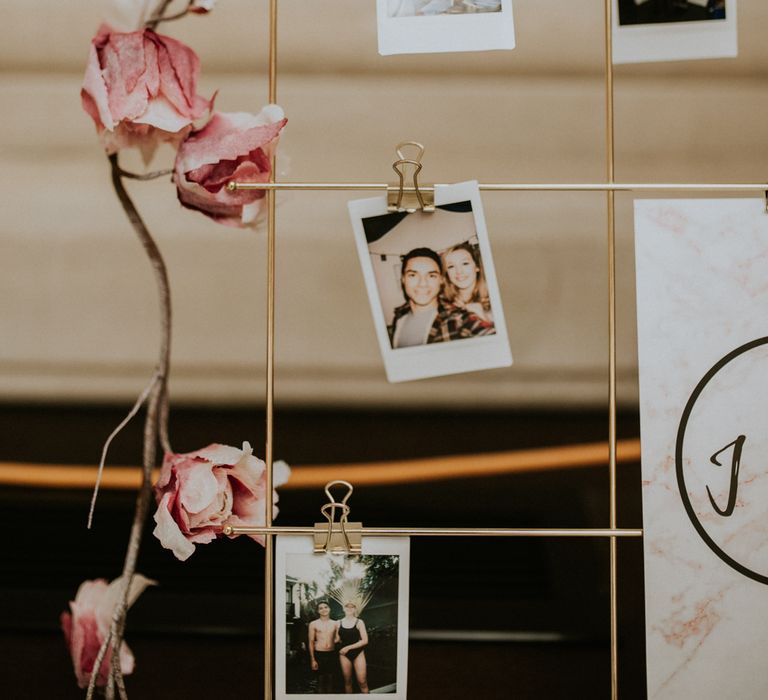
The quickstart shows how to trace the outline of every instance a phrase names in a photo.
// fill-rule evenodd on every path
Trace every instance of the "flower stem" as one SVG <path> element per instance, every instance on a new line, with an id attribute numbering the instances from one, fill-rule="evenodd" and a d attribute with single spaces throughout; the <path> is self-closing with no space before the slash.
<path id="1" fill-rule="evenodd" d="M 145 24 L 150 29 L 154 30 L 160 22 L 166 22 L 181 19 L 189 13 L 191 8 L 194 3 L 194 0 L 188 0 L 187 8 L 172 15 L 164 16 L 164 13 L 170 3 L 171 5 L 172 0 L 165 0 L 154 15 L 150 21 Z"/>
<path id="2" fill-rule="evenodd" d="M 110 630 L 102 644 L 93 667 L 86 700 L 92 699 L 100 669 L 108 649 L 111 645 L 113 659 L 110 665 L 108 695 L 114 696 L 115 684 L 122 698 L 127 697 L 121 675 L 119 657 L 127 612 L 129 591 L 135 570 L 145 522 L 149 508 L 152 492 L 151 475 L 155 465 L 158 439 L 165 451 L 170 452 L 171 448 L 168 439 L 168 396 L 167 385 L 170 359 L 171 317 L 170 289 L 166 266 L 159 250 L 126 190 L 122 181 L 124 175 L 119 166 L 117 154 L 109 155 L 112 172 L 112 183 L 118 198 L 125 212 L 149 258 L 155 273 L 160 306 L 161 332 L 160 352 L 156 374 L 157 380 L 152 386 L 148 399 L 144 428 L 142 484 L 138 494 L 128 545 L 123 567 L 124 587 L 121 597 L 113 612 Z"/>
<path id="3" fill-rule="evenodd" d="M 150 173 L 139 174 L 124 170 L 120 167 L 119 174 L 123 177 L 140 181 L 147 181 L 170 175 L 174 171 L 171 169 L 167 169 L 149 172 Z"/>

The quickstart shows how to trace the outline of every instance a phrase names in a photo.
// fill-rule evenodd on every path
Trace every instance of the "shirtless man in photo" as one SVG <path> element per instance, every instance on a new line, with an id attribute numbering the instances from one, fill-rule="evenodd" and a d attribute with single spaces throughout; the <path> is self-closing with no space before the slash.
<path id="1" fill-rule="evenodd" d="M 312 670 L 318 673 L 318 693 L 333 693 L 334 672 L 339 666 L 338 654 L 335 650 L 334 640 L 338 623 L 330 618 L 331 609 L 328 603 L 321 601 L 316 607 L 318 618 L 310 623 L 308 629 L 308 645 Z"/>

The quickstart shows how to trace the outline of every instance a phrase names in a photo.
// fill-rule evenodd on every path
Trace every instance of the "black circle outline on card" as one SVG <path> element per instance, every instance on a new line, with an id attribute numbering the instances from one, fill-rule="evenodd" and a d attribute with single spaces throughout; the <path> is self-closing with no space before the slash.
<path id="1" fill-rule="evenodd" d="M 696 402 L 704 389 L 713 377 L 725 366 L 739 356 L 759 346 L 768 344 L 768 337 L 762 337 L 747 343 L 730 352 L 716 363 L 704 376 L 697 385 L 689 398 L 681 417 L 677 435 L 675 454 L 677 480 L 681 498 L 687 513 L 694 527 L 702 539 L 719 558 L 741 574 L 758 582 L 768 585 L 768 576 L 753 571 L 732 558 L 715 543 L 699 520 L 691 504 L 685 484 L 683 465 L 683 444 L 688 421 Z"/>

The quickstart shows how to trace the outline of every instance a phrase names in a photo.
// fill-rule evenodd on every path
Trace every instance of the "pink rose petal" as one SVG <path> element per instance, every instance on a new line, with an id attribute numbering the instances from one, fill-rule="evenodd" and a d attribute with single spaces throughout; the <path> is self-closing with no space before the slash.
<path id="1" fill-rule="evenodd" d="M 242 182 L 267 182 L 270 178 L 271 160 L 280 133 L 286 122 L 281 109 L 275 105 L 270 105 L 257 115 L 242 113 L 214 113 L 206 126 L 190 134 L 182 143 L 177 154 L 173 177 L 180 203 L 187 208 L 199 211 L 220 223 L 231 226 L 241 227 L 254 223 L 261 206 L 255 203 L 266 195 L 264 190 L 240 190 L 232 192 L 227 189 L 228 182 L 235 180 Z"/>
<path id="2" fill-rule="evenodd" d="M 199 460 L 187 460 L 179 469 L 179 503 L 188 513 L 196 513 L 205 509 L 216 497 L 219 489 L 217 480 L 206 461 Z"/>
<path id="3" fill-rule="evenodd" d="M 184 454 L 166 454 L 155 490 L 158 506 L 154 518 L 157 525 L 154 533 L 164 547 L 173 551 L 177 558 L 184 560 L 193 554 L 195 544 L 209 543 L 223 534 L 224 525 L 263 525 L 265 517 L 265 464 L 253 455 L 249 444 L 244 441 L 242 449 L 218 444 L 213 444 L 195 452 Z M 283 461 L 275 464 L 276 483 L 286 483 L 290 469 Z M 256 541 L 263 542 L 263 537 L 253 536 Z M 278 499 L 273 490 L 273 501 Z"/>
<path id="4" fill-rule="evenodd" d="M 212 107 L 212 102 L 197 95 L 197 79 L 199 72 L 199 59 L 193 50 L 176 40 L 147 29 L 120 33 L 103 24 L 92 43 L 81 93 L 83 108 L 93 119 L 102 142 L 108 154 L 127 147 L 139 147 L 145 160 L 149 159 L 159 143 L 165 141 L 177 144 L 192 130 L 193 122 Z"/>
<path id="5" fill-rule="evenodd" d="M 62 613 L 60 620 L 64 634 L 66 644 L 69 649 L 79 687 L 87 689 L 98 653 L 110 627 L 114 609 L 124 590 L 124 580 L 122 576 L 109 584 L 103 579 L 83 582 L 78 589 L 75 599 L 69 603 L 70 611 Z M 129 608 L 147 586 L 155 583 L 136 573 L 131 583 L 128 599 Z M 135 663 L 133 655 L 124 641 L 120 648 L 120 662 L 122 673 L 127 675 L 133 672 Z M 113 649 L 108 646 L 96 680 L 97 686 L 102 687 L 107 684 Z"/>
<path id="6" fill-rule="evenodd" d="M 164 548 L 170 549 L 179 560 L 183 561 L 189 558 L 194 552 L 195 547 L 188 540 L 181 531 L 178 525 L 171 515 L 168 505 L 171 495 L 165 494 L 158 505 L 158 508 L 154 516 L 156 524 L 153 534 L 160 542 Z"/>

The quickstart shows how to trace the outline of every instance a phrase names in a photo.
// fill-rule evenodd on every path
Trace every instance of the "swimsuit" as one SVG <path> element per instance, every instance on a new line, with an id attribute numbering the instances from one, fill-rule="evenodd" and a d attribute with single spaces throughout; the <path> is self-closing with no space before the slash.
<path id="1" fill-rule="evenodd" d="M 338 664 L 338 654 L 334 651 L 323 651 L 315 650 L 314 653 L 315 660 L 318 665 L 318 669 L 317 673 L 322 675 L 331 674 L 333 673 Z"/>
<path id="2" fill-rule="evenodd" d="M 359 642 L 362 638 L 358 627 L 359 621 L 358 619 L 352 628 L 346 628 L 340 622 L 338 632 L 342 648 Z M 358 647 L 347 651 L 346 658 L 352 661 L 364 650 L 363 647 Z"/>

